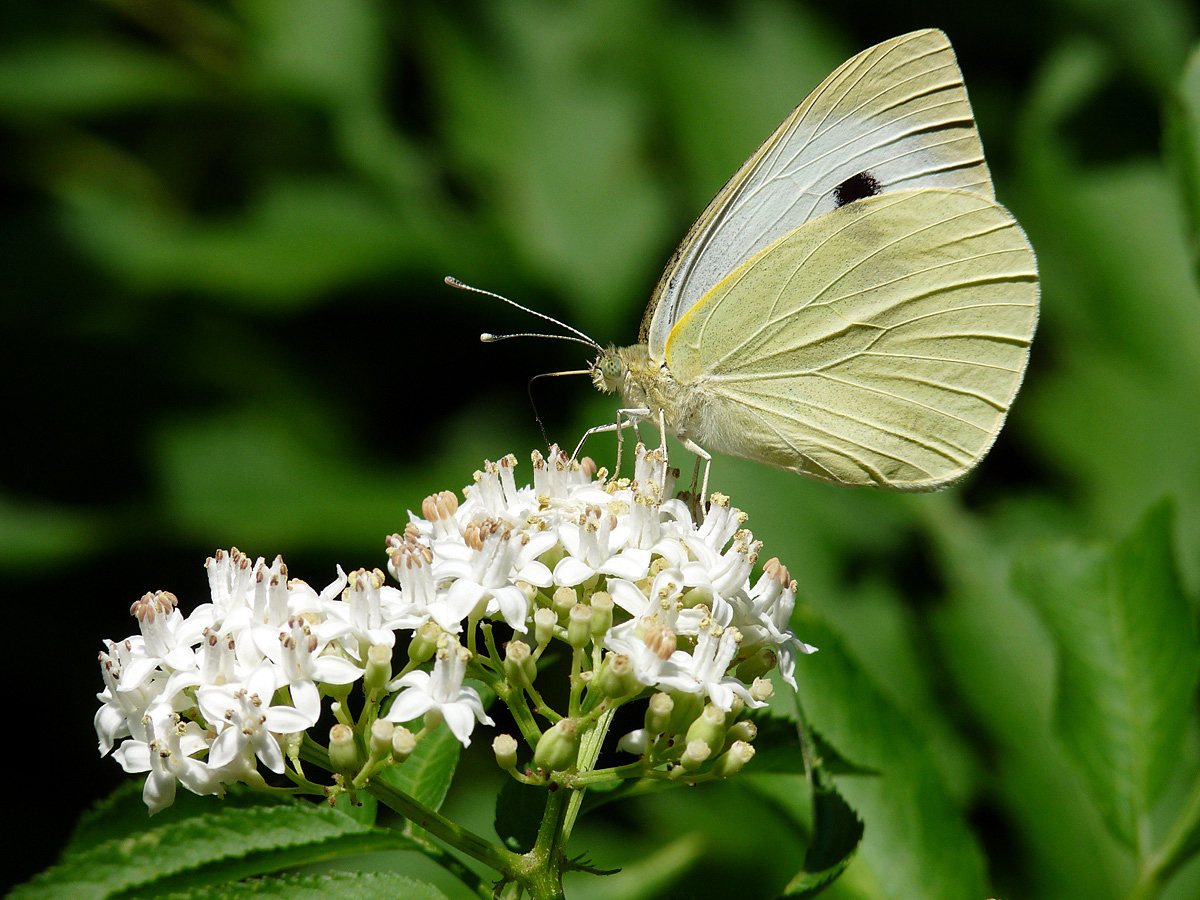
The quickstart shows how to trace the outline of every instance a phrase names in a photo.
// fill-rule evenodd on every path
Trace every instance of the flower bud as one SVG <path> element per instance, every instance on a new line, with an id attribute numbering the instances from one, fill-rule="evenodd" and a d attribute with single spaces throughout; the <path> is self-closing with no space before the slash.
<path id="1" fill-rule="evenodd" d="M 537 675 L 537 666 L 532 658 L 531 651 L 528 645 L 522 641 L 514 640 L 507 644 L 505 650 L 504 669 L 507 680 L 518 687 L 527 688 L 531 686 Z"/>
<path id="2" fill-rule="evenodd" d="M 773 682 L 760 677 L 754 679 L 750 689 L 751 696 L 758 702 L 765 702 L 773 696 L 774 690 Z"/>
<path id="3" fill-rule="evenodd" d="M 433 706 L 425 712 L 422 719 L 423 729 L 427 731 L 432 731 L 444 722 L 444 716 L 442 711 L 438 706 Z"/>
<path id="4" fill-rule="evenodd" d="M 534 766 L 547 771 L 560 771 L 570 767 L 576 760 L 579 747 L 579 738 L 576 719 L 564 718 L 543 733 L 536 746 L 533 759 Z"/>
<path id="5" fill-rule="evenodd" d="M 596 591 L 591 598 L 591 632 L 594 639 L 599 641 L 606 635 L 612 626 L 614 603 L 610 594 L 604 591 Z"/>
<path id="6" fill-rule="evenodd" d="M 765 675 L 775 667 L 777 662 L 777 655 L 771 647 L 763 646 L 755 653 L 738 665 L 735 671 L 736 677 L 744 683 L 750 682 L 757 678 Z"/>
<path id="7" fill-rule="evenodd" d="M 567 630 L 567 641 L 574 648 L 578 650 L 585 648 L 592 638 L 591 625 L 592 612 L 589 607 L 581 603 L 576 603 L 571 608 L 568 615 Z"/>
<path id="8" fill-rule="evenodd" d="M 438 642 L 443 633 L 441 628 L 430 619 L 417 628 L 413 635 L 408 648 L 408 659 L 415 664 L 421 664 L 431 659 L 436 651 Z"/>
<path id="9" fill-rule="evenodd" d="M 372 759 L 381 759 L 391 751 L 393 734 L 395 729 L 394 723 L 384 719 L 377 719 L 372 723 L 369 741 L 369 754 Z"/>
<path id="10" fill-rule="evenodd" d="M 635 755 L 640 755 L 644 753 L 649 744 L 650 736 L 649 732 L 645 729 L 637 729 L 626 734 L 621 737 L 618 742 L 617 747 L 621 751 Z"/>
<path id="11" fill-rule="evenodd" d="M 697 739 L 688 742 L 680 761 L 685 770 L 691 772 L 697 770 L 712 753 L 710 746 L 705 741 Z"/>
<path id="12" fill-rule="evenodd" d="M 547 645 L 553 637 L 557 620 L 557 614 L 551 608 L 541 607 L 534 613 L 534 633 L 536 645 L 540 649 Z"/>
<path id="13" fill-rule="evenodd" d="M 339 723 L 332 726 L 330 731 L 329 750 L 330 761 L 334 771 L 351 778 L 357 771 L 359 762 L 353 729 L 347 725 Z"/>
<path id="14" fill-rule="evenodd" d="M 594 680 L 595 686 L 609 699 L 618 700 L 629 697 L 639 692 L 642 686 L 636 677 L 633 664 L 629 657 L 623 654 L 610 653 L 606 655 L 603 663 Z"/>
<path id="15" fill-rule="evenodd" d="M 679 599 L 684 608 L 690 609 L 700 605 L 704 605 L 711 610 L 714 604 L 714 594 L 711 586 L 704 585 L 691 588 L 683 592 Z"/>
<path id="16" fill-rule="evenodd" d="M 645 729 L 652 734 L 660 734 L 669 730 L 675 703 L 669 694 L 660 691 L 651 696 L 648 703 L 645 719 Z"/>
<path id="17" fill-rule="evenodd" d="M 401 726 L 396 726 L 393 731 L 392 738 L 392 753 L 397 762 L 404 762 L 415 748 L 416 742 L 415 736 L 408 728 Z"/>
<path id="18" fill-rule="evenodd" d="M 571 609 L 578 601 L 578 594 L 574 588 L 567 586 L 562 586 L 554 591 L 552 598 L 552 605 L 560 623 L 565 621 Z"/>
<path id="19" fill-rule="evenodd" d="M 727 726 L 732 725 L 738 718 L 744 710 L 746 705 L 744 700 L 739 696 L 735 695 L 732 699 L 730 708 L 725 715 L 725 721 Z"/>
<path id="20" fill-rule="evenodd" d="M 725 739 L 727 744 L 736 741 L 750 742 L 754 740 L 757 735 L 757 726 L 752 720 L 744 719 L 736 722 L 728 728 Z"/>
<path id="21" fill-rule="evenodd" d="M 392 648 L 383 644 L 372 644 L 368 650 L 367 661 L 363 677 L 363 690 L 367 697 L 376 698 L 384 692 L 387 683 L 391 677 Z"/>
<path id="22" fill-rule="evenodd" d="M 739 740 L 734 742 L 728 751 L 719 758 L 714 767 L 715 777 L 724 778 L 732 776 L 742 769 L 755 755 L 755 748 L 748 743 Z"/>
<path id="23" fill-rule="evenodd" d="M 713 704 L 708 704 L 690 725 L 686 734 L 686 740 L 689 746 L 697 740 L 703 741 L 712 751 L 718 751 L 724 746 L 725 730 L 725 714 Z"/>
<path id="24" fill-rule="evenodd" d="M 500 734 L 493 741 L 492 747 L 497 763 L 502 770 L 509 771 L 516 768 L 518 743 L 510 734 Z"/>

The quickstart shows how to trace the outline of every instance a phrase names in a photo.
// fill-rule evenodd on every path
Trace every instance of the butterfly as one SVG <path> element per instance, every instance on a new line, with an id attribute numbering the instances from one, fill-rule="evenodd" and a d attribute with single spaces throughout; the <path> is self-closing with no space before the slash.
<path id="1" fill-rule="evenodd" d="M 1022 380 L 1038 315 L 1038 273 L 1033 248 L 1011 213 L 998 203 L 951 42 L 940 30 L 922 30 L 892 38 L 852 57 L 824 80 L 733 175 L 695 222 L 665 268 L 643 318 L 637 345 L 600 348 L 588 371 L 597 389 L 621 395 L 617 423 L 592 428 L 588 434 L 653 422 L 709 464 L 712 451 L 760 462 L 832 483 L 906 491 L 932 491 L 957 482 L 973 469 L 995 441 Z"/>

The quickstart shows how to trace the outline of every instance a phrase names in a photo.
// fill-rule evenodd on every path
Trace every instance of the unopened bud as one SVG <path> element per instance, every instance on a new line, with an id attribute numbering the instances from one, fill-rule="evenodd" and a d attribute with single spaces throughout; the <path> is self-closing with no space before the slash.
<path id="1" fill-rule="evenodd" d="M 732 725 L 739 717 L 745 708 L 745 702 L 740 696 L 736 695 L 732 698 L 730 709 L 726 711 L 725 720 L 727 726 Z"/>
<path id="2" fill-rule="evenodd" d="M 506 771 L 512 770 L 516 768 L 518 743 L 510 734 L 500 734 L 493 741 L 492 745 L 496 760 L 500 768 Z"/>
<path id="3" fill-rule="evenodd" d="M 347 777 L 353 776 L 357 771 L 359 762 L 353 729 L 347 725 L 339 723 L 332 726 L 330 731 L 329 750 L 330 762 L 335 771 Z"/>
<path id="4" fill-rule="evenodd" d="M 644 753 L 649 744 L 650 736 L 649 732 L 645 729 L 637 729 L 626 734 L 621 737 L 618 742 L 617 747 L 621 751 L 635 755 L 640 755 Z"/>
<path id="5" fill-rule="evenodd" d="M 712 704 L 708 704 L 690 726 L 686 734 L 686 740 L 688 745 L 697 740 L 701 740 L 713 751 L 718 751 L 723 747 L 725 735 L 725 713 Z"/>
<path id="6" fill-rule="evenodd" d="M 643 689 L 641 683 L 637 680 L 632 662 L 629 657 L 623 654 L 608 653 L 599 671 L 595 677 L 595 687 L 607 697 L 616 700 L 629 697 Z"/>
<path id="7" fill-rule="evenodd" d="M 393 723 L 384 719 L 377 719 L 372 723 L 369 741 L 369 753 L 372 759 L 380 759 L 390 753 L 392 746 L 392 740 L 395 727 Z"/>
<path id="8" fill-rule="evenodd" d="M 757 702 L 765 702 L 773 696 L 774 690 L 773 682 L 760 677 L 755 679 L 752 684 L 750 690 L 751 695 Z"/>
<path id="9" fill-rule="evenodd" d="M 416 744 L 416 737 L 408 728 L 401 726 L 396 726 L 393 731 L 392 738 L 392 755 L 399 762 L 403 762 L 414 751 Z"/>
<path id="10" fill-rule="evenodd" d="M 680 602 L 684 608 L 693 608 L 700 605 L 705 605 L 710 611 L 714 605 L 714 593 L 711 586 L 705 586 L 694 587 L 683 592 L 680 598 Z"/>
<path id="11" fill-rule="evenodd" d="M 727 745 L 736 741 L 751 742 L 757 737 L 757 726 L 752 720 L 744 719 L 736 722 L 727 729 L 725 740 Z"/>
<path id="12" fill-rule="evenodd" d="M 372 644 L 368 650 L 367 661 L 363 677 L 363 688 L 366 696 L 376 698 L 382 694 L 391 676 L 392 647 L 382 644 Z"/>
<path id="13" fill-rule="evenodd" d="M 567 641 L 573 648 L 581 650 L 586 647 L 592 638 L 591 624 L 592 612 L 588 606 L 581 603 L 576 603 L 571 608 L 568 615 L 567 630 Z"/>
<path id="14" fill-rule="evenodd" d="M 646 730 L 653 734 L 659 734 L 669 730 L 673 711 L 675 704 L 670 695 L 659 691 L 651 696 L 648 703 L 645 719 Z"/>
<path id="15" fill-rule="evenodd" d="M 418 627 L 414 633 L 408 648 L 408 659 L 415 664 L 421 664 L 432 658 L 437 649 L 438 640 L 442 636 L 443 632 L 436 622 L 429 620 Z"/>
<path id="16" fill-rule="evenodd" d="M 735 671 L 737 678 L 745 683 L 765 675 L 775 667 L 777 662 L 777 655 L 771 647 L 763 646 L 755 653 L 738 665 Z"/>
<path id="17" fill-rule="evenodd" d="M 424 713 L 422 720 L 424 730 L 431 731 L 435 729 L 444 722 L 444 716 L 441 708 L 437 706 L 433 706 Z"/>
<path id="18" fill-rule="evenodd" d="M 539 649 L 547 645 L 553 637 L 557 623 L 557 615 L 551 608 L 541 607 L 534 613 L 534 633 L 536 645 Z"/>
<path id="19" fill-rule="evenodd" d="M 576 719 L 564 718 L 543 733 L 536 746 L 533 759 L 534 766 L 547 771 L 560 771 L 568 768 L 575 763 L 579 747 L 579 738 Z"/>
<path id="20" fill-rule="evenodd" d="M 578 601 L 578 594 L 574 588 L 567 586 L 560 586 L 554 593 L 552 597 L 552 602 L 553 608 L 560 622 L 565 621 L 571 609 Z"/>
<path id="21" fill-rule="evenodd" d="M 748 743 L 739 740 L 734 742 L 728 751 L 719 758 L 714 768 L 714 772 L 718 778 L 727 778 L 737 773 L 752 759 L 755 753 L 755 748 Z"/>
<path id="22" fill-rule="evenodd" d="M 680 761 L 684 769 L 690 772 L 697 769 L 708 759 L 712 752 L 710 747 L 705 741 L 697 739 L 688 742 Z"/>
<path id="23" fill-rule="evenodd" d="M 704 705 L 703 696 L 681 691 L 672 691 L 670 694 L 674 704 L 669 724 L 665 731 L 675 734 L 683 734 L 687 732 L 692 723 L 702 710 Z"/>
<path id="24" fill-rule="evenodd" d="M 612 626 L 614 603 L 610 594 L 604 591 L 596 591 L 591 598 L 591 631 L 593 638 L 599 641 L 608 633 Z"/>
<path id="25" fill-rule="evenodd" d="M 528 645 L 522 641 L 515 640 L 510 642 L 506 645 L 505 652 L 504 669 L 506 677 L 510 683 L 523 688 L 527 688 L 531 686 L 537 675 L 537 666 L 532 658 L 531 651 Z"/>

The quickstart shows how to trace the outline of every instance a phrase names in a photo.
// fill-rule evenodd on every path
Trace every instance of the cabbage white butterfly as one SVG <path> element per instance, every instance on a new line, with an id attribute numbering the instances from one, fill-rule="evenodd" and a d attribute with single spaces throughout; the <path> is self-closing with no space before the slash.
<path id="1" fill-rule="evenodd" d="M 885 41 L 851 58 L 823 81 L 733 175 L 695 222 L 666 266 L 644 316 L 637 345 L 604 349 L 572 328 L 600 351 L 589 370 L 596 388 L 621 395 L 617 422 L 587 432 L 618 430 L 645 420 L 673 433 L 691 452 L 711 463 L 709 450 L 764 463 L 833 483 L 909 491 L 937 490 L 964 477 L 991 448 L 1021 383 L 1038 314 L 1038 270 L 1030 243 L 1012 215 L 997 202 L 954 51 L 942 31 L 925 29 Z"/>

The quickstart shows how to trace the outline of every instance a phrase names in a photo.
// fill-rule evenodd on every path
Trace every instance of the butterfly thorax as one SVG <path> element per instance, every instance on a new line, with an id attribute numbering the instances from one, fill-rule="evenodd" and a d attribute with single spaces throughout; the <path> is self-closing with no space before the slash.
<path id="1" fill-rule="evenodd" d="M 623 408 L 649 410 L 646 420 L 657 423 L 659 410 L 664 411 L 666 428 L 681 438 L 689 433 L 703 397 L 696 391 L 686 391 L 672 375 L 666 366 L 653 360 L 645 343 L 625 347 L 611 346 L 602 351 L 590 368 L 594 385 L 602 392 L 621 394 Z"/>

